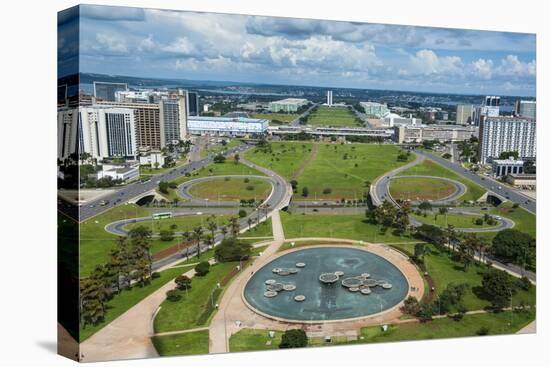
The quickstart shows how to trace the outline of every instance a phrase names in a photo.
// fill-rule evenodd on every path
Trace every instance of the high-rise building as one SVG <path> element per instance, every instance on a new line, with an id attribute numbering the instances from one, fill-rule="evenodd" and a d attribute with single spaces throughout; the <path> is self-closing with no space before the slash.
<path id="1" fill-rule="evenodd" d="M 536 101 L 524 100 L 518 100 L 515 104 L 515 115 L 519 117 L 529 118 L 532 119 L 536 120 Z"/>
<path id="2" fill-rule="evenodd" d="M 332 106 L 333 102 L 333 94 L 332 90 L 328 90 L 327 93 L 327 102 L 325 103 L 329 106 Z"/>
<path id="3" fill-rule="evenodd" d="M 163 147 L 161 143 L 160 122 L 160 109 L 158 104 L 140 103 L 108 102 L 97 102 L 95 106 L 108 106 L 133 109 L 134 113 L 136 133 L 136 142 L 139 150 L 147 150 L 151 149 L 155 150 L 159 150 Z"/>
<path id="4" fill-rule="evenodd" d="M 82 107 L 58 111 L 58 157 L 62 159 L 73 153 L 88 153 L 92 158 L 100 160 L 104 158 L 115 157 L 135 157 L 137 152 L 135 123 L 133 110 L 128 108 L 104 107 Z"/>
<path id="5" fill-rule="evenodd" d="M 481 105 L 476 107 L 474 111 L 474 125 L 479 126 L 486 118 L 491 117 L 498 117 L 500 113 L 500 97 L 494 96 L 485 96 L 482 101 Z"/>
<path id="6" fill-rule="evenodd" d="M 185 93 L 187 97 L 187 115 L 190 116 L 199 116 L 199 97 L 198 93 L 186 91 Z M 182 93 L 182 91 L 179 92 Z"/>
<path id="7" fill-rule="evenodd" d="M 470 104 L 459 104 L 458 106 L 457 104 L 456 119 L 456 124 L 463 125 L 469 125 L 473 123 L 474 106 Z"/>
<path id="8" fill-rule="evenodd" d="M 116 91 L 127 91 L 128 89 L 127 84 L 125 83 L 100 82 L 95 81 L 93 83 L 93 93 L 94 97 L 98 100 L 107 101 L 116 101 Z"/>
<path id="9" fill-rule="evenodd" d="M 160 130 L 161 146 L 163 147 L 169 144 L 176 143 L 187 138 L 187 97 L 183 93 L 171 98 L 167 98 L 160 101 Z"/>
<path id="10" fill-rule="evenodd" d="M 479 156 L 481 163 L 486 164 L 499 157 L 502 152 L 517 152 L 520 158 L 536 158 L 536 124 L 534 120 L 521 118 L 507 117 L 499 117 L 488 117 L 481 122 L 479 136 Z"/>

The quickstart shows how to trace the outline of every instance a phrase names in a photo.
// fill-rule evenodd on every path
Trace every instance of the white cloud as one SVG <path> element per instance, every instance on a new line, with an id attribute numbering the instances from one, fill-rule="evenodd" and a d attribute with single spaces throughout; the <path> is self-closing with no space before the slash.
<path id="1" fill-rule="evenodd" d="M 138 50 L 141 51 L 149 51 L 155 49 L 156 45 L 157 47 L 155 40 L 154 42 L 153 36 L 154 35 L 150 34 L 148 36 L 141 41 L 138 47 Z"/>
<path id="2" fill-rule="evenodd" d="M 128 49 L 125 39 L 112 34 L 98 33 L 96 36 L 96 44 L 95 48 L 99 50 L 103 50 L 115 53 L 127 53 Z"/>
<path id="3" fill-rule="evenodd" d="M 535 60 L 528 62 L 521 62 L 517 55 L 507 55 L 501 62 L 499 72 L 504 75 L 525 76 L 535 76 L 536 72 L 536 64 Z"/>
<path id="4" fill-rule="evenodd" d="M 460 74 L 463 70 L 463 64 L 461 58 L 457 56 L 447 56 L 441 57 L 431 50 L 427 49 L 416 51 L 416 54 L 411 56 L 407 68 L 401 69 L 399 73 L 402 75 L 429 75 L 452 74 Z"/>
<path id="5" fill-rule="evenodd" d="M 189 55 L 195 52 L 196 48 L 194 44 L 186 37 L 179 37 L 168 45 L 163 47 L 163 51 L 185 55 Z"/>
<path id="6" fill-rule="evenodd" d="M 491 79 L 491 78 L 493 74 L 493 61 L 489 59 L 483 59 L 481 58 L 471 63 L 475 74 L 484 79 Z"/>

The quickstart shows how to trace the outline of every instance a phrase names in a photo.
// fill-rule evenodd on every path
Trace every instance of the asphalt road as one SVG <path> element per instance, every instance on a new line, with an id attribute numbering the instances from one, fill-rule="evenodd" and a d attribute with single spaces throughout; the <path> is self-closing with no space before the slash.
<path id="1" fill-rule="evenodd" d="M 433 154 L 423 151 L 415 151 L 416 154 L 422 157 L 431 159 L 460 175 L 472 181 L 489 191 L 504 197 L 511 202 L 519 204 L 519 206 L 529 211 L 534 214 L 536 214 L 536 200 L 533 199 L 523 194 L 517 190 L 504 185 L 490 178 L 475 174 L 464 168 L 459 164 L 450 162 L 450 161 Z"/>
<path id="2" fill-rule="evenodd" d="M 79 221 L 83 221 L 100 213 L 119 205 L 123 204 L 132 199 L 140 195 L 155 189 L 160 181 L 171 181 L 184 175 L 189 172 L 199 169 L 213 163 L 213 157 L 209 157 L 183 165 L 163 174 L 154 175 L 150 181 L 144 183 L 138 182 L 132 183 L 118 189 L 115 193 L 87 203 L 79 208 Z M 226 156 L 234 155 L 236 153 L 241 153 L 250 148 L 247 144 L 243 144 L 239 146 L 225 151 Z M 107 205 L 101 206 L 100 203 L 103 200 L 109 201 Z"/>

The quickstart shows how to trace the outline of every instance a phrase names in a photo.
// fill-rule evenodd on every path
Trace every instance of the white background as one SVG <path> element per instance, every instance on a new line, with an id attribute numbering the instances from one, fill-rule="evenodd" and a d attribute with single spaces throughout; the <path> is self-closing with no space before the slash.
<path id="1" fill-rule="evenodd" d="M 0 13 L 1 43 L 0 155 L 1 159 L 0 224 L 0 364 L 4 366 L 67 366 L 75 363 L 55 355 L 56 329 L 56 129 L 56 11 L 78 4 L 74 1 L 42 1 L 12 0 L 4 2 Z M 286 0 L 116 1 L 93 1 L 98 4 L 139 6 L 174 9 L 345 20 L 537 33 L 538 165 L 538 296 L 538 335 L 473 338 L 310 349 L 302 350 L 232 354 L 211 356 L 183 357 L 99 364 L 122 366 L 272 366 L 332 366 L 381 364 L 385 365 L 460 366 L 467 364 L 497 366 L 547 365 L 548 351 L 548 271 L 544 268 L 549 264 L 547 218 L 543 207 L 549 203 L 548 194 L 544 190 L 548 181 L 548 150 L 544 143 L 548 141 L 548 84 L 550 26 L 545 1 L 444 0 L 354 1 L 349 0 L 313 1 Z"/>

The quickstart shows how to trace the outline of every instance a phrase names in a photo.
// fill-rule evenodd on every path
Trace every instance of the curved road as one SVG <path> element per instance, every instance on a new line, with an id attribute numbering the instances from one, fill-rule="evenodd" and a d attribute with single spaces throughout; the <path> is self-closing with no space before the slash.
<path id="1" fill-rule="evenodd" d="M 391 195 L 389 187 L 390 181 L 396 179 L 419 178 L 423 178 L 439 180 L 446 181 L 452 184 L 455 188 L 455 192 L 448 196 L 437 200 L 427 200 L 431 203 L 437 205 L 446 205 L 450 204 L 459 198 L 466 193 L 467 189 L 465 185 L 458 181 L 451 179 L 443 177 L 423 175 L 414 175 L 412 176 L 389 176 L 391 177 L 383 182 L 385 182 L 384 191 L 384 196 L 388 197 L 392 201 L 395 203 L 395 201 Z M 418 203 L 419 202 L 411 201 L 414 203 Z"/>

